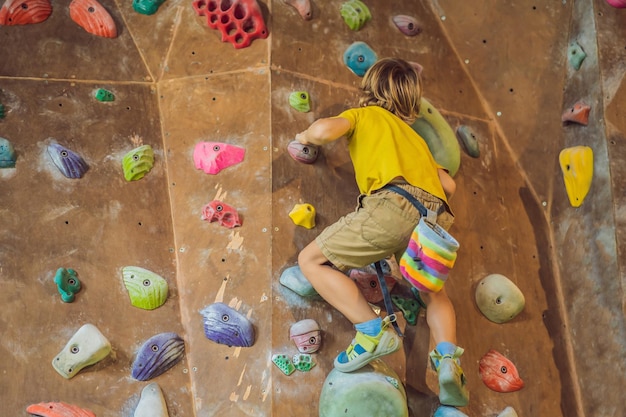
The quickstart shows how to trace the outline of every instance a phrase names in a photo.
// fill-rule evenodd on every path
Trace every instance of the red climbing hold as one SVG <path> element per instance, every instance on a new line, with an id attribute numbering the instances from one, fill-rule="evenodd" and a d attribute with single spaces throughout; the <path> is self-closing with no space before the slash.
<path id="1" fill-rule="evenodd" d="M 266 38 L 269 34 L 267 29 L 259 6 L 256 0 L 194 0 L 192 4 L 194 9 L 199 16 L 205 16 L 209 27 L 220 31 L 222 35 L 222 42 L 230 42 L 237 50 L 249 46 L 254 39 L 261 38 Z"/>
<path id="2" fill-rule="evenodd" d="M 580 101 L 575 104 L 569 109 L 565 111 L 562 115 L 562 122 L 567 123 L 576 123 L 587 126 L 588 120 L 591 107 L 582 101 Z"/>
<path id="3" fill-rule="evenodd" d="M 52 12 L 52 6 L 49 0 L 7 0 L 0 9 L 0 25 L 22 25 L 38 23 L 46 20 Z"/>

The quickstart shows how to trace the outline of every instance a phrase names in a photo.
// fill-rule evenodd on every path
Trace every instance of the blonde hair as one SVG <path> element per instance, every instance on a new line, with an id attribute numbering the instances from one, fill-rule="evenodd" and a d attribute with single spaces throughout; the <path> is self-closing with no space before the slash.
<path id="1" fill-rule="evenodd" d="M 367 106 L 374 105 L 382 107 L 411 124 L 418 116 L 422 90 L 422 84 L 419 72 L 413 65 L 399 58 L 384 58 L 379 60 L 368 69 L 361 82 L 362 95 L 359 101 L 359 106 Z"/>

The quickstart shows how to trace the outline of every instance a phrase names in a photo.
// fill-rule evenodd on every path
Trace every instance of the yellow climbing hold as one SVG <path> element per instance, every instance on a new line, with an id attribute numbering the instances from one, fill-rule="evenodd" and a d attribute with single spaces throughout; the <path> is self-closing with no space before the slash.
<path id="1" fill-rule="evenodd" d="M 559 161 L 563 174 L 565 186 L 570 202 L 571 206 L 578 207 L 582 204 L 590 188 L 593 175 L 593 152 L 591 148 L 587 146 L 577 146 L 566 148 L 561 151 L 559 155 Z"/>
<path id="2" fill-rule="evenodd" d="M 289 216 L 293 221 L 297 225 L 302 226 L 308 229 L 312 229 L 315 225 L 315 208 L 310 204 L 296 204 L 289 214 Z"/>

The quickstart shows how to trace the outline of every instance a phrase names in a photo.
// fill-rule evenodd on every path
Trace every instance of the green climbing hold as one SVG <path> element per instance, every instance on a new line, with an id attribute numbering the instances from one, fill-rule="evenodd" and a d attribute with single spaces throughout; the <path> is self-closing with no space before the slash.
<path id="1" fill-rule="evenodd" d="M 142 178 L 153 168 L 154 162 L 154 153 L 152 147 L 149 145 L 143 145 L 136 148 L 126 154 L 123 158 L 122 165 L 126 181 L 135 181 Z"/>
<path id="2" fill-rule="evenodd" d="M 54 281 L 60 294 L 63 301 L 67 303 L 73 302 L 75 298 L 75 294 L 80 291 L 81 285 L 76 273 L 73 269 L 59 268 L 55 275 Z"/>
<path id="3" fill-rule="evenodd" d="M 296 369 L 303 372 L 307 372 L 311 370 L 315 365 L 310 354 L 297 354 L 293 356 L 293 364 Z"/>
<path id="4" fill-rule="evenodd" d="M 135 11 L 141 14 L 147 15 L 151 15 L 155 13 L 158 9 L 164 2 L 166 0 L 133 0 L 132 4 Z"/>
<path id="5" fill-rule="evenodd" d="M 5 109 L 4 105 L 0 104 L 0 119 L 3 119 L 5 116 Z"/>
<path id="6" fill-rule="evenodd" d="M 586 57 L 586 54 L 581 46 L 576 42 L 572 42 L 568 48 L 568 60 L 570 64 L 576 71 L 580 69 L 582 63 Z"/>
<path id="7" fill-rule="evenodd" d="M 115 97 L 113 93 L 107 90 L 103 89 L 98 89 L 95 94 L 95 98 L 99 101 L 104 102 L 110 102 L 115 100 Z"/>
<path id="8" fill-rule="evenodd" d="M 351 30 L 356 31 L 360 30 L 366 22 L 370 20 L 372 16 L 367 6 L 361 0 L 350 0 L 342 4 L 340 11 L 342 17 Z"/>
<path id="9" fill-rule="evenodd" d="M 417 317 L 421 308 L 421 307 L 417 300 L 413 299 L 405 298 L 395 295 L 391 295 L 392 301 L 402 312 L 407 323 L 411 325 L 415 325 L 417 321 Z"/>
<path id="10" fill-rule="evenodd" d="M 309 94 L 305 91 L 294 91 L 289 96 L 289 102 L 291 107 L 300 112 L 306 113 L 310 111 L 310 101 Z"/>
<path id="11" fill-rule="evenodd" d="M 284 354 L 274 354 L 272 357 L 272 361 L 284 374 L 288 376 L 292 374 L 296 369 L 290 358 Z"/>
<path id="12" fill-rule="evenodd" d="M 167 281 L 159 275 L 149 270 L 135 266 L 127 266 L 122 269 L 122 273 L 124 284 L 128 292 L 131 304 L 136 307 L 147 310 L 152 310 L 157 308 L 164 304 L 167 300 L 169 287 Z"/>

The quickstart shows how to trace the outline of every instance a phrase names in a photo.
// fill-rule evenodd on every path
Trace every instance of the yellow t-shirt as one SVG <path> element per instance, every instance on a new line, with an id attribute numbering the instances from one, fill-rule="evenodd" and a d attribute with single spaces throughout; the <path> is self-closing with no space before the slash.
<path id="1" fill-rule="evenodd" d="M 361 193 L 368 195 L 384 186 L 396 177 L 403 177 L 409 183 L 447 202 L 445 194 L 439 178 L 437 169 L 442 167 L 434 159 L 425 140 L 413 130 L 411 126 L 395 115 L 379 106 L 368 106 L 346 110 L 338 116 L 347 119 L 350 123 L 350 129 L 347 134 L 349 150 L 355 173 L 356 181 Z"/>

